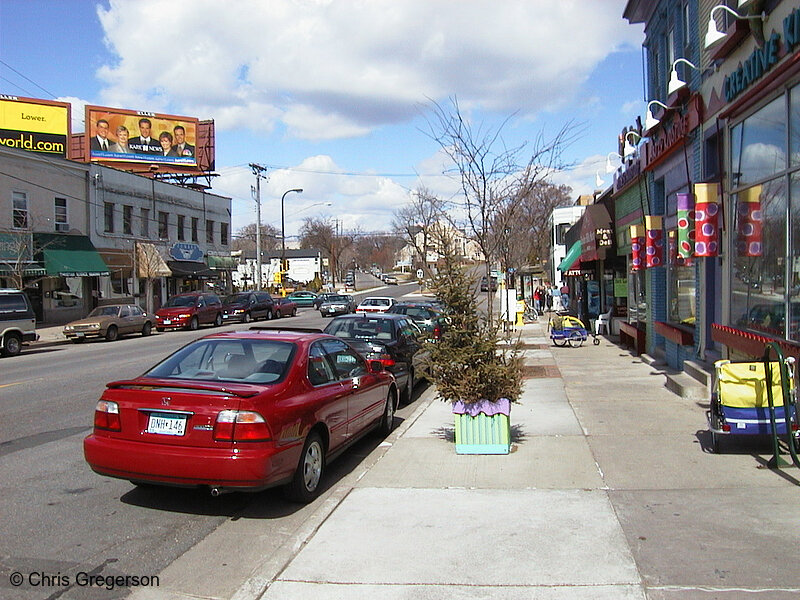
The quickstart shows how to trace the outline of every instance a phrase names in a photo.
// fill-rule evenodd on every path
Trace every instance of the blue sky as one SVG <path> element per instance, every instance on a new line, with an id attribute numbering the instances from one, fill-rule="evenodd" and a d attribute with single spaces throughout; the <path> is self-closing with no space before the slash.
<path id="1" fill-rule="evenodd" d="M 287 196 L 286 235 L 295 234 L 305 216 L 337 217 L 345 230 L 388 231 L 394 214 L 419 184 L 448 199 L 458 186 L 442 174 L 449 166 L 428 133 L 432 99 L 444 105 L 453 96 L 472 123 L 494 128 L 510 116 L 502 135 L 509 147 L 532 141 L 543 131 L 547 138 L 572 119 L 582 135 L 563 152 L 569 167 L 553 175 L 553 182 L 571 185 L 574 197 L 595 191 L 597 173 L 610 184 L 604 168 L 607 154 L 616 150 L 617 133 L 644 112 L 641 50 L 642 28 L 622 20 L 625 0 L 282 0 L 0 0 L 0 93 L 73 102 L 73 131 L 81 130 L 84 103 L 216 120 L 217 173 L 212 191 L 232 197 L 233 231 L 255 220 L 250 162 L 269 166 L 267 182 L 262 182 L 262 220 L 280 227 L 280 197 L 287 189 L 303 187 L 304 193 Z"/>

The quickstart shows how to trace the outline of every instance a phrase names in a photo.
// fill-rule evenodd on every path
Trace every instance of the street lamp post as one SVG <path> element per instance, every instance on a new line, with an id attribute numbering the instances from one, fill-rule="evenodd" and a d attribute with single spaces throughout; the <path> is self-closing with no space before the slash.
<path id="1" fill-rule="evenodd" d="M 281 258 L 280 271 L 282 272 L 286 270 L 285 259 L 285 212 L 284 208 L 285 204 L 284 202 L 286 195 L 292 192 L 303 193 L 303 188 L 295 188 L 286 191 L 282 196 L 281 201 Z M 283 295 L 285 288 L 282 286 L 281 290 Z M 281 280 L 283 283 L 283 276 L 281 276 Z"/>

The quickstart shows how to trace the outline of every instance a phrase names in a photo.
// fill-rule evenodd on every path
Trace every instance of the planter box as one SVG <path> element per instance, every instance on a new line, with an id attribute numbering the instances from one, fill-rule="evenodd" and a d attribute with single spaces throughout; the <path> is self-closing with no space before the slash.
<path id="1" fill-rule="evenodd" d="M 504 399 L 494 403 L 482 402 L 472 404 L 454 403 L 453 410 L 455 421 L 455 442 L 457 454 L 509 454 L 511 442 L 510 417 L 510 402 Z"/>

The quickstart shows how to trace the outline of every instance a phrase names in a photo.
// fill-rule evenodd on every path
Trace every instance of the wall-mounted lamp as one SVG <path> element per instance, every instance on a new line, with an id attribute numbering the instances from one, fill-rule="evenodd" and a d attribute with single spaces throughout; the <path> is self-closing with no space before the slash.
<path id="1" fill-rule="evenodd" d="M 742 15 L 725 5 L 720 4 L 713 7 L 710 12 L 710 17 L 705 38 L 705 47 L 707 48 L 728 35 L 718 30 L 714 16 L 714 13 L 720 9 L 728 12 L 737 19 L 756 20 L 760 20 L 759 25 L 763 24 L 765 17 L 765 13 L 758 15 Z M 741 7 L 747 3 L 740 0 L 738 6 Z"/>
<path id="2" fill-rule="evenodd" d="M 678 58 L 673 62 L 668 87 L 668 95 L 671 95 L 687 85 L 685 81 L 681 80 L 677 72 L 677 65 L 681 62 L 695 69 L 699 70 L 699 68 L 685 58 Z"/>
<path id="3" fill-rule="evenodd" d="M 615 172 L 617 168 L 612 164 L 611 159 L 612 155 L 618 157 L 621 161 L 624 157 L 615 152 L 610 152 L 607 156 L 607 160 L 605 169 L 607 174 L 610 174 Z"/>
<path id="4" fill-rule="evenodd" d="M 631 157 L 636 151 L 636 145 L 643 137 L 635 131 L 628 131 L 625 135 L 625 140 L 623 154 L 625 158 Z M 635 142 L 631 143 L 630 138 L 631 135 L 635 135 L 637 138 Z"/>
<path id="5" fill-rule="evenodd" d="M 600 173 L 600 171 L 596 171 L 596 187 L 601 187 L 605 185 L 605 181 L 601 178 Z"/>
<path id="6" fill-rule="evenodd" d="M 648 103 L 646 111 L 647 113 L 645 121 L 645 130 L 648 131 L 653 128 L 657 126 L 661 121 L 655 117 L 652 106 L 656 105 L 660 106 L 666 110 L 670 110 L 668 106 L 661 102 L 656 100 L 653 100 Z"/>

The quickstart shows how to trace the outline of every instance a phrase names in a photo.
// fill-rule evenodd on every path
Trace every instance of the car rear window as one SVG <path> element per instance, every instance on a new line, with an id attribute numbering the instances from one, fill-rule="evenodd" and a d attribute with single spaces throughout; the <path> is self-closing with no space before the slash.
<path id="1" fill-rule="evenodd" d="M 188 345 L 178 351 L 146 373 L 144 377 L 209 381 L 222 380 L 261 384 L 273 383 L 281 379 L 285 374 L 295 352 L 295 344 L 270 340 L 236 339 L 203 339 Z"/>
<path id="2" fill-rule="evenodd" d="M 393 339 L 393 324 L 391 320 L 387 319 L 378 319 L 367 318 L 363 319 L 345 319 L 335 320 L 327 326 L 324 332 L 339 337 L 357 339 L 380 339 L 389 340 Z"/>

